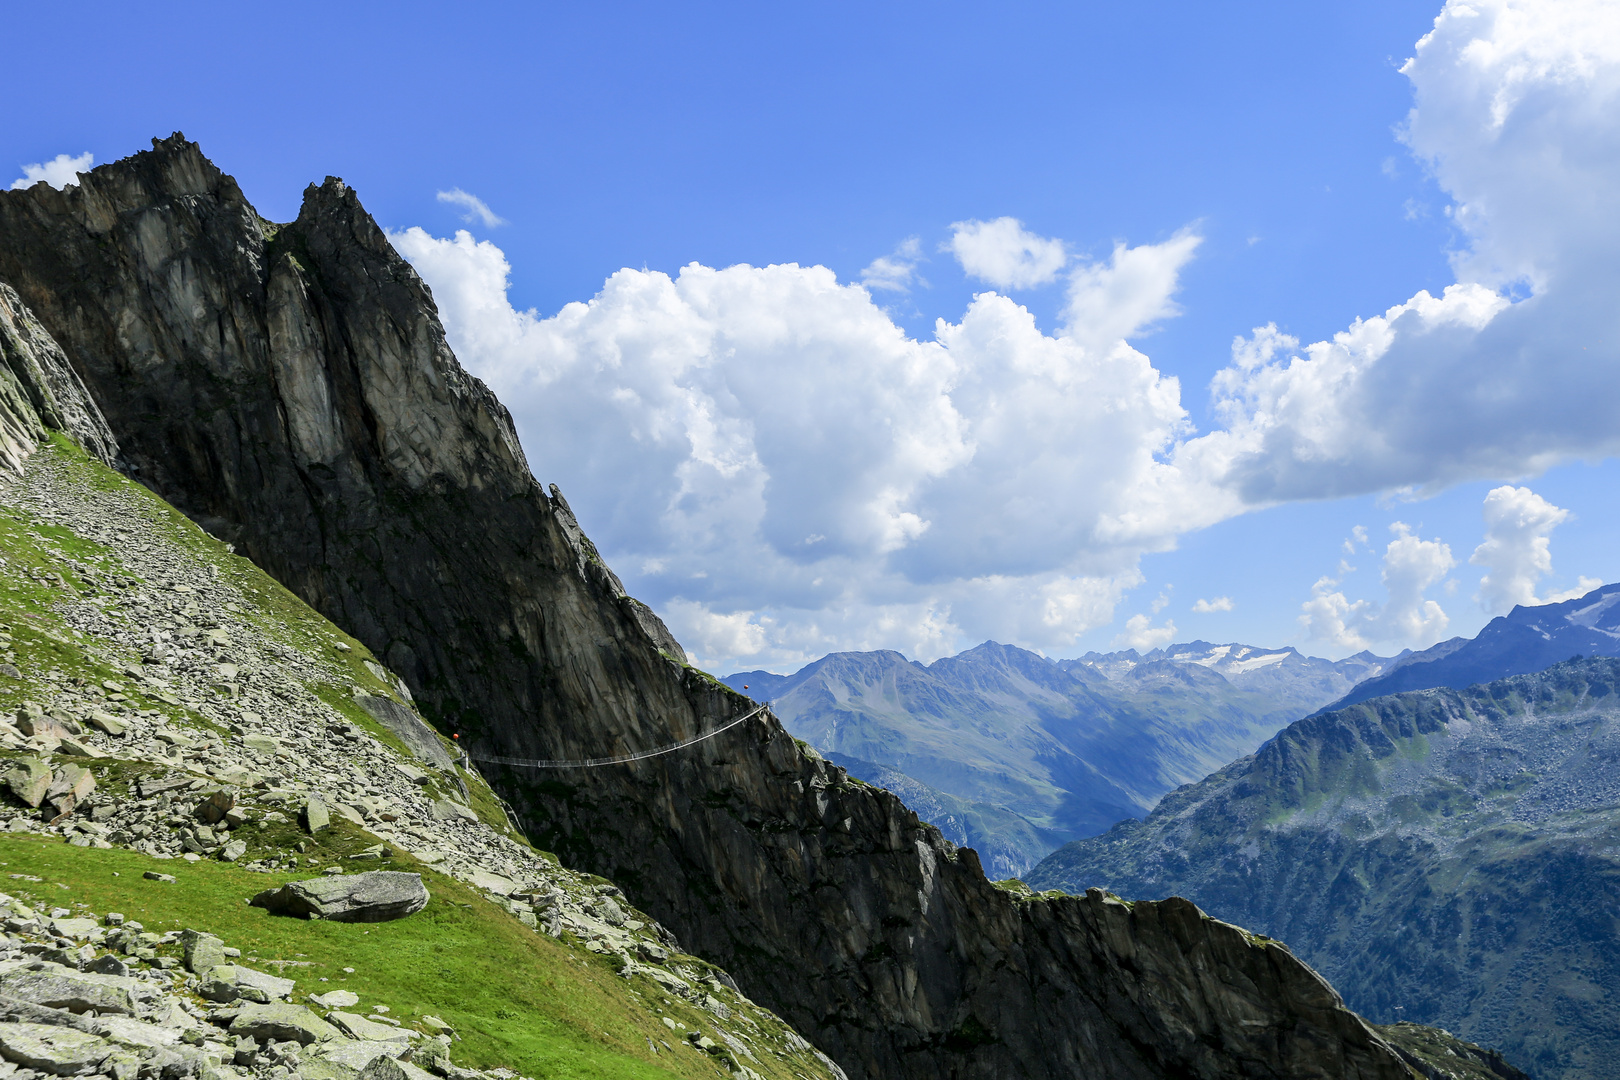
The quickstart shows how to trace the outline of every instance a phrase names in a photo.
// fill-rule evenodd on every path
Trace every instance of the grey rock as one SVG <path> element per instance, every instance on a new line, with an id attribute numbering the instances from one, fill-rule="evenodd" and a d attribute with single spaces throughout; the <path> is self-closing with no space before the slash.
<path id="1" fill-rule="evenodd" d="M 67 433 L 93 456 L 111 466 L 118 449 L 104 418 L 59 345 L 12 287 L 0 282 L 0 470 L 16 472 L 49 429 Z"/>
<path id="2" fill-rule="evenodd" d="M 330 824 L 330 814 L 324 802 L 319 798 L 312 796 L 305 802 L 304 817 L 306 827 L 312 835 Z"/>
<path id="3" fill-rule="evenodd" d="M 612 899 L 608 897 L 601 897 L 596 902 L 596 915 L 610 925 L 617 927 L 623 926 L 627 918 L 622 908 Z"/>
<path id="4" fill-rule="evenodd" d="M 409 1063 L 429 1072 L 442 1075 L 451 1065 L 447 1048 L 437 1039 L 424 1041 L 410 1047 L 400 1057 L 401 1063 Z"/>
<path id="5" fill-rule="evenodd" d="M 296 986 L 295 981 L 271 975 L 238 965 L 220 964 L 207 971 L 198 988 L 198 994 L 208 1000 L 219 1002 L 245 1001 L 260 1004 L 268 1004 L 288 997 Z"/>
<path id="6" fill-rule="evenodd" d="M 278 914 L 321 918 L 345 922 L 380 922 L 401 918 L 422 910 L 428 902 L 429 894 L 419 875 L 397 871 L 371 871 L 353 875 L 336 875 L 289 883 L 279 888 L 266 890 L 253 897 L 250 903 Z"/>
<path id="7" fill-rule="evenodd" d="M 227 842 L 219 852 L 219 856 L 223 861 L 234 862 L 240 859 L 246 854 L 248 846 L 245 841 L 237 839 Z"/>
<path id="8" fill-rule="evenodd" d="M 259 1056 L 260 1046 L 257 1040 L 249 1036 L 238 1036 L 233 1051 L 233 1063 L 240 1066 L 250 1067 L 256 1064 Z"/>
<path id="9" fill-rule="evenodd" d="M 368 1065 L 380 1058 L 395 1062 L 406 1050 L 402 1043 L 367 1043 L 363 1041 L 344 1040 L 325 1044 L 306 1060 L 305 1065 L 300 1071 L 309 1080 L 352 1080 Z M 329 1069 L 341 1071 L 334 1075 L 322 1072 L 312 1075 L 308 1065 L 320 1062 Z"/>
<path id="10" fill-rule="evenodd" d="M 331 810 L 352 823 L 358 826 L 364 827 L 365 821 L 362 815 L 352 807 L 343 802 L 334 801 L 331 805 Z"/>
<path id="11" fill-rule="evenodd" d="M 360 693 L 355 699 L 362 708 L 397 737 L 418 758 L 440 769 L 453 768 L 454 760 L 437 733 L 411 709 L 390 698 Z"/>
<path id="12" fill-rule="evenodd" d="M 112 953 L 107 953 L 93 961 L 84 969 L 89 972 L 124 977 L 129 974 L 129 966 Z"/>
<path id="13" fill-rule="evenodd" d="M 0 1024 L 0 1057 L 22 1067 L 57 1076 L 79 1076 L 95 1073 L 116 1048 L 110 1043 L 98 1036 L 67 1028 L 30 1023 Z"/>
<path id="14" fill-rule="evenodd" d="M 340 1033 L 306 1007 L 283 1003 L 249 1005 L 242 1008 L 231 1022 L 229 1029 L 230 1034 L 238 1037 L 247 1036 L 262 1042 L 294 1041 L 304 1046 L 341 1037 Z"/>
<path id="15" fill-rule="evenodd" d="M 338 1059 L 330 1058 L 323 1052 L 314 1052 L 304 1057 L 300 1064 L 298 1074 L 301 1080 L 355 1080 L 358 1070 Z M 340 1044 L 327 1044 L 334 1047 Z M 350 1043 L 346 1045 L 360 1045 Z"/>
<path id="16" fill-rule="evenodd" d="M 52 774 L 50 767 L 40 759 L 27 757 L 14 760 L 11 768 L 4 775 L 4 783 L 14 797 L 27 806 L 36 808 L 41 805 L 51 784 Z"/>
<path id="17" fill-rule="evenodd" d="M 61 753 L 70 755 L 95 759 L 107 756 L 102 751 L 74 736 L 63 736 L 60 741 L 59 749 Z"/>
<path id="18" fill-rule="evenodd" d="M 378 1056 L 365 1066 L 359 1074 L 359 1080 L 410 1080 L 406 1070 L 391 1056 Z"/>
<path id="19" fill-rule="evenodd" d="M 160 999 L 160 992 L 149 984 L 133 978 L 76 971 L 48 964 L 0 975 L 0 992 L 33 1004 L 80 1013 L 93 1009 L 99 1014 L 132 1015 L 149 1010 Z"/>
<path id="20" fill-rule="evenodd" d="M 46 793 L 46 799 L 61 795 L 68 795 L 81 800 L 96 788 L 96 777 L 90 770 L 77 765 L 66 764 L 56 769 Z"/>
<path id="21" fill-rule="evenodd" d="M 225 963 L 224 944 L 221 939 L 211 934 L 186 928 L 180 935 L 184 964 L 187 970 L 196 974 L 202 974 L 217 966 Z"/>
<path id="22" fill-rule="evenodd" d="M 221 965 L 230 968 L 232 979 L 244 998 L 261 1003 L 287 998 L 296 987 L 295 981 L 255 970 L 241 965 Z M 217 968 L 209 975 L 222 974 L 222 968 Z"/>
<path id="23" fill-rule="evenodd" d="M 327 1015 L 327 1021 L 352 1038 L 374 1042 L 406 1041 L 407 1037 L 405 1033 L 390 1026 L 375 1022 L 359 1015 L 339 1011 L 335 1011 Z"/>
<path id="24" fill-rule="evenodd" d="M 99 1017 L 94 1021 L 95 1033 L 126 1046 L 148 1048 L 174 1045 L 181 1041 L 183 1033 L 181 1028 L 120 1016 Z"/>
<path id="25" fill-rule="evenodd" d="M 449 800 L 439 799 L 433 801 L 431 805 L 431 813 L 434 820 L 445 821 L 460 820 L 477 821 L 477 815 L 469 808 L 461 804 Z"/>
<path id="26" fill-rule="evenodd" d="M 468 875 L 472 884 L 478 888 L 486 890 L 499 896 L 509 896 L 516 888 L 516 883 L 510 878 L 486 870 L 481 867 L 473 867 Z"/>
<path id="27" fill-rule="evenodd" d="M 51 926 L 58 936 L 79 941 L 88 940 L 99 933 L 100 927 L 95 919 L 85 918 L 56 918 L 51 921 Z"/>
<path id="28" fill-rule="evenodd" d="M 143 878 L 157 882 L 174 883 L 177 879 L 172 875 L 170 875 L 156 871 L 148 870 L 143 873 Z"/>
<path id="29" fill-rule="evenodd" d="M 197 987 L 197 994 L 205 1000 L 220 1003 L 231 1003 L 240 1000 L 242 995 L 231 972 L 216 968 L 201 979 Z M 227 964 L 221 968 L 229 968 Z"/>
<path id="30" fill-rule="evenodd" d="M 87 715 L 86 722 L 91 726 L 111 736 L 123 736 L 127 729 L 126 725 L 111 714 L 101 710 L 92 710 Z"/>
<path id="31" fill-rule="evenodd" d="M 311 1000 L 324 1008 L 331 1009 L 340 1009 L 357 1005 L 360 999 L 353 991 L 339 989 L 318 995 L 312 995 Z"/>

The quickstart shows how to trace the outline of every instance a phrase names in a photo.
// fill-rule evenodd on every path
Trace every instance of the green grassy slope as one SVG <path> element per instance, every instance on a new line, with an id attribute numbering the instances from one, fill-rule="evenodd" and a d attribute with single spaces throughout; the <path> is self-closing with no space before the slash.
<path id="1" fill-rule="evenodd" d="M 433 899 L 422 913 L 394 922 L 363 925 L 275 918 L 243 902 L 249 895 L 340 862 L 378 839 L 336 815 L 331 826 L 310 837 L 297 822 L 252 821 L 231 835 L 249 843 L 244 862 L 302 845 L 303 872 L 257 873 L 229 863 L 156 858 L 136 851 L 68 845 L 62 837 L 0 831 L 0 889 L 38 904 L 121 912 L 155 932 L 189 926 L 218 934 L 262 970 L 277 970 L 298 982 L 293 1000 L 342 986 L 360 993 L 363 1005 L 385 1004 L 407 1025 L 424 1013 L 442 1017 L 460 1033 L 451 1058 L 463 1067 L 507 1067 L 530 1077 L 712 1077 L 733 1075 L 726 1059 L 687 1045 L 688 1032 L 717 1036 L 714 1014 L 669 993 L 643 970 L 626 978 L 618 955 L 594 951 L 565 928 L 557 939 L 527 927 L 493 898 L 404 854 L 343 865 L 345 870 L 396 869 L 422 873 Z M 64 605 L 92 603 L 117 617 L 135 592 L 164 587 L 138 578 L 120 557 L 117 541 L 98 542 L 64 527 L 48 508 L 24 507 L 0 482 L 0 665 L 0 717 L 12 718 L 24 702 L 45 700 L 56 685 L 99 694 L 111 710 L 162 714 L 174 729 L 220 727 L 143 672 L 138 629 L 95 639 L 68 626 Z M 89 459 L 59 436 L 28 467 L 55 469 L 67 483 L 130 495 L 142 520 L 159 531 L 177 560 L 198 561 L 244 597 L 232 613 L 274 641 L 321 660 L 327 673 L 309 690 L 408 760 L 400 740 L 354 703 L 352 689 L 398 696 L 390 677 L 360 643 L 144 488 Z M 725 988 L 713 990 L 731 1009 L 729 1027 L 754 1036 L 759 1059 L 747 1066 L 766 1077 L 826 1077 L 828 1069 L 778 1021 Z M 57 755 L 52 763 L 87 766 L 97 775 L 99 798 L 127 798 L 133 780 L 177 764 Z M 526 845 L 479 774 L 462 769 L 470 805 L 490 828 Z M 678 956 L 673 961 L 700 980 L 715 970 L 698 958 Z M 177 876 L 175 884 L 145 880 L 149 868 Z M 25 751 L 0 749 L 0 773 Z M 432 796 L 444 782 L 435 778 L 424 789 Z"/>
<path id="2" fill-rule="evenodd" d="M 566 948 L 532 931 L 467 887 L 427 869 L 424 875 L 433 899 L 419 915 L 392 922 L 366 925 L 276 917 L 243 901 L 260 890 L 303 875 L 267 876 L 217 862 L 176 863 L 128 851 L 78 848 L 36 837 L 0 834 L 0 872 L 41 877 L 40 883 L 0 875 L 0 888 L 44 906 L 85 907 L 99 914 L 115 910 L 157 932 L 188 927 L 207 929 L 243 951 L 244 963 L 297 981 L 294 999 L 343 987 L 358 993 L 363 1008 L 387 1003 L 393 1016 L 407 1023 L 426 1013 L 448 1021 L 461 1038 L 451 1052 L 457 1063 L 471 1068 L 514 1067 L 533 1077 L 711 1077 L 728 1074 L 695 1050 L 652 1056 L 645 1045 L 648 1038 L 670 1039 L 670 1033 L 604 957 Z M 692 1009 L 659 1005 L 667 1016 L 702 1026 Z M 176 883 L 145 880 L 147 869 L 175 875 Z"/>

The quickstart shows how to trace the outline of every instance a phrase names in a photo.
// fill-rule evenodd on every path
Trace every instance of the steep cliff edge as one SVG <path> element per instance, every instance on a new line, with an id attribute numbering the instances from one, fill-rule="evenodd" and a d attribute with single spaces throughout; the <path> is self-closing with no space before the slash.
<path id="1" fill-rule="evenodd" d="M 232 542 L 402 672 L 430 716 L 491 754 L 572 759 L 648 748 L 703 732 L 749 709 L 749 702 L 690 668 L 657 617 L 625 594 L 553 487 L 550 497 L 532 479 L 503 407 L 450 355 L 429 293 L 340 180 L 309 188 L 297 222 L 279 227 L 259 219 L 234 183 L 177 134 L 149 151 L 91 172 L 76 187 L 0 192 L 0 279 L 16 287 L 102 406 L 128 469 L 211 530 Z M 681 753 L 610 768 L 552 773 L 499 769 L 490 778 L 517 806 L 531 835 L 575 865 L 609 876 L 695 951 L 732 969 L 744 989 L 812 1036 L 855 1076 L 1410 1077 L 1408 1065 L 1287 950 L 1204 916 L 1186 902 L 1128 905 L 1097 892 L 1083 897 L 1019 897 L 987 883 L 973 854 L 955 849 L 887 793 L 860 784 L 800 748 L 768 714 Z"/>
<path id="2" fill-rule="evenodd" d="M 22 302 L 15 290 L 0 282 L 0 479 L 20 474 L 24 463 L 52 430 L 70 436 L 91 455 L 105 464 L 112 464 L 117 453 L 116 442 L 94 402 L 55 341 Z"/>

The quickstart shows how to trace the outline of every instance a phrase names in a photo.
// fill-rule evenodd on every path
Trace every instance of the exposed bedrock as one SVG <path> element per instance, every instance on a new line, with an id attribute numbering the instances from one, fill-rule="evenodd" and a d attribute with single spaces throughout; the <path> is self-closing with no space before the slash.
<path id="1" fill-rule="evenodd" d="M 77 187 L 0 192 L 0 271 L 59 344 L 105 414 L 127 469 L 363 640 L 405 678 L 430 717 L 485 753 L 547 759 L 596 758 L 692 737 L 750 708 L 746 701 L 693 669 L 656 616 L 625 594 L 554 488 L 549 495 L 531 476 L 504 407 L 451 356 L 429 292 L 340 180 L 310 187 L 295 223 L 263 222 L 233 182 L 179 135 L 84 176 Z M 611 877 L 691 948 L 733 971 L 743 989 L 808 1034 L 855 1077 L 1409 1077 L 1409 1069 L 1314 973 L 1273 943 L 1259 942 L 1179 901 L 1126 905 L 1102 896 L 1027 899 L 990 885 L 970 852 L 957 850 L 889 795 L 804 752 L 768 714 L 685 751 L 627 765 L 544 775 L 512 767 L 490 770 L 536 840 L 572 864 Z"/>

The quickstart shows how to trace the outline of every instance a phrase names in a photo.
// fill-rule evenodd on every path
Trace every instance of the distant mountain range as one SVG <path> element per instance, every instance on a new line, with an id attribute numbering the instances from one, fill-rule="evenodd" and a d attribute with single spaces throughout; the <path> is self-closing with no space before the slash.
<path id="1" fill-rule="evenodd" d="M 1381 673 L 1362 682 L 1329 708 L 1337 708 L 1387 694 L 1442 686 L 1460 688 L 1517 674 L 1536 672 L 1576 655 L 1620 656 L 1620 584 L 1610 584 L 1563 603 L 1535 606 L 1516 606 L 1509 614 L 1492 620 L 1474 639 L 1453 638 L 1421 652 L 1401 654 Z"/>
<path id="2" fill-rule="evenodd" d="M 1017 877 L 1065 841 L 1101 832 L 1123 818 L 1142 816 L 1165 793 L 1249 752 L 1282 727 L 1384 670 L 1391 661 L 1365 653 L 1337 663 L 1282 650 L 1198 641 L 1139 654 L 1134 650 L 1056 662 L 1023 649 L 992 643 L 924 665 L 895 652 L 835 653 L 786 676 L 761 671 L 733 674 L 722 681 L 760 700 L 770 700 L 789 730 L 862 780 L 890 789 L 957 843 L 975 848 L 992 877 Z"/>
<path id="3" fill-rule="evenodd" d="M 1620 733 L 1620 659 L 1588 658 L 1462 690 L 1442 688 L 1373 699 L 1298 721 L 1248 757 L 1164 798 L 1146 820 L 1123 822 L 1104 835 L 1075 841 L 1049 856 L 1024 879 L 1034 889 L 1102 887 L 1133 899 L 1185 896 L 1214 916 L 1280 940 L 1332 981 L 1351 1007 L 1378 1023 L 1404 1019 L 1443 1027 L 1495 1047 L 1541 1080 L 1620 1080 Z M 1589 596 L 1571 610 L 1581 620 L 1602 614 Z M 1608 605 L 1620 594 L 1611 587 L 1596 602 Z"/>

